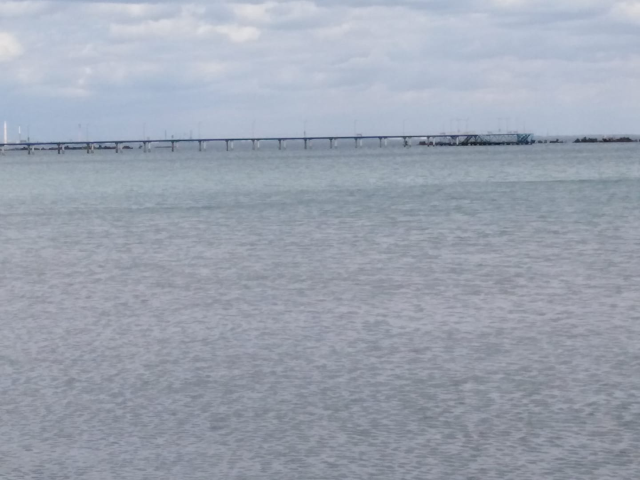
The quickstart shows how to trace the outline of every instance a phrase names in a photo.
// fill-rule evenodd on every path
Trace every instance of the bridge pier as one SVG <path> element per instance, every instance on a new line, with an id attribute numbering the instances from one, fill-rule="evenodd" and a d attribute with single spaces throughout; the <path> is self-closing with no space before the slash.
<path id="1" fill-rule="evenodd" d="M 403 144 L 405 148 L 408 148 L 412 146 L 411 140 L 412 141 L 411 137 L 403 137 Z"/>
<path id="2" fill-rule="evenodd" d="M 27 149 L 28 151 L 28 155 L 32 155 L 33 153 L 33 148 L 30 144 Z"/>
<path id="3" fill-rule="evenodd" d="M 387 145 L 387 140 L 389 140 L 385 137 L 381 137 L 379 138 L 380 148 L 386 147 Z"/>
<path id="4" fill-rule="evenodd" d="M 287 146 L 286 144 L 286 140 L 284 139 L 280 139 L 278 140 L 279 146 L 279 150 L 286 150 Z"/>
<path id="5" fill-rule="evenodd" d="M 334 149 L 337 148 L 337 139 L 333 138 L 330 138 L 330 149 Z"/>
<path id="6" fill-rule="evenodd" d="M 62 144 L 57 144 L 57 152 L 59 155 L 65 153 L 65 146 Z"/>
<path id="7" fill-rule="evenodd" d="M 143 152 L 146 153 L 150 153 L 151 151 L 151 149 L 150 142 L 144 142 L 143 145 Z"/>
<path id="8" fill-rule="evenodd" d="M 230 151 L 234 150 L 234 142 L 230 140 L 225 140 L 226 146 L 226 151 Z"/>
<path id="9" fill-rule="evenodd" d="M 206 151 L 206 142 L 202 141 L 199 141 L 199 151 L 201 152 Z"/>
<path id="10" fill-rule="evenodd" d="M 177 142 L 173 141 L 171 143 L 171 151 L 174 152 L 176 151 L 176 146 Z"/>
<path id="11" fill-rule="evenodd" d="M 304 138 L 304 148 L 306 151 L 309 147 L 309 143 L 307 138 Z"/>
<path id="12" fill-rule="evenodd" d="M 252 142 L 252 148 L 255 152 L 255 150 L 259 150 L 260 146 L 260 141 L 255 139 L 253 139 Z"/>
<path id="13" fill-rule="evenodd" d="M 94 152 L 94 144 L 92 143 L 87 143 L 86 145 L 87 154 L 93 154 Z"/>
<path id="14" fill-rule="evenodd" d="M 115 153 L 118 154 L 122 152 L 122 145 L 120 143 L 116 143 L 115 146 Z"/>

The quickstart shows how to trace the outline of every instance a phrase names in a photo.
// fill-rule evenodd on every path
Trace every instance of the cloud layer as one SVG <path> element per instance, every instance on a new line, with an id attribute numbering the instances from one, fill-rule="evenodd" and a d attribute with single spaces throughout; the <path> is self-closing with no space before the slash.
<path id="1" fill-rule="evenodd" d="M 640 0 L 424 0 L 372 1 L 354 0 L 238 2 L 225 0 L 189 3 L 161 1 L 151 3 L 70 1 L 0 1 L 0 87 L 6 93 L 0 101 L 0 115 L 15 125 L 28 125 L 38 138 L 72 137 L 80 124 L 91 124 L 94 137 L 139 137 L 142 129 L 150 135 L 183 134 L 197 128 L 204 135 L 248 135 L 253 124 L 258 135 L 300 134 L 305 119 L 311 134 L 351 133 L 355 122 L 364 133 L 408 131 L 415 134 L 464 129 L 479 131 L 524 128 L 540 133 L 640 133 L 640 95 L 637 86 L 640 75 Z"/>

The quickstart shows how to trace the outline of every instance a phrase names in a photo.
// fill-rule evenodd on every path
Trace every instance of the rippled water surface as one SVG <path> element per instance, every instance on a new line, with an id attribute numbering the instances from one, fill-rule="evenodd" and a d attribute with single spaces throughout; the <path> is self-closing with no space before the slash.
<path id="1" fill-rule="evenodd" d="M 12 152 L 0 158 L 0 479 L 170 480 L 529 479 L 639 479 L 640 468 L 640 146 L 622 145 L 383 149 L 294 152 L 140 152 L 53 155 Z"/>

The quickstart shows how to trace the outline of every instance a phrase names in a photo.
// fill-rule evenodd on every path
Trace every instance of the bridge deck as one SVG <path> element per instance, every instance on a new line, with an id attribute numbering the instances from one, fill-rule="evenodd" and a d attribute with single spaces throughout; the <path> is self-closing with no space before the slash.
<path id="1" fill-rule="evenodd" d="M 113 145 L 119 146 L 133 144 L 163 144 L 194 143 L 200 144 L 222 142 L 228 143 L 241 142 L 277 142 L 298 141 L 306 143 L 317 141 L 329 141 L 332 145 L 339 141 L 351 140 L 360 143 L 365 140 L 378 140 L 382 142 L 388 140 L 402 140 L 406 146 L 413 140 L 418 139 L 434 145 L 440 144 L 463 145 L 496 145 L 515 144 L 524 145 L 532 142 L 533 134 L 527 133 L 507 133 L 503 134 L 438 134 L 416 135 L 365 135 L 333 136 L 318 136 L 298 137 L 294 136 L 272 137 L 241 137 L 219 138 L 190 138 L 166 139 L 100 140 L 72 141 L 43 141 L 12 143 L 0 143 L 0 148 L 11 147 L 21 147 L 29 149 L 34 147 L 49 146 L 59 147 Z"/>

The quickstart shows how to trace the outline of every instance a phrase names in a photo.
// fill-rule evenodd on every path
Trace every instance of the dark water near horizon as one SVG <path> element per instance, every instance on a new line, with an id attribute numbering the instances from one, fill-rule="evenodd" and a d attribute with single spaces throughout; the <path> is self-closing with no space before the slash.
<path id="1" fill-rule="evenodd" d="M 167 151 L 53 155 L 12 152 L 0 158 L 0 479 L 32 479 L 145 480 L 542 479 L 636 480 L 640 469 L 640 148 L 639 144 L 467 148 L 209 153 Z"/>

